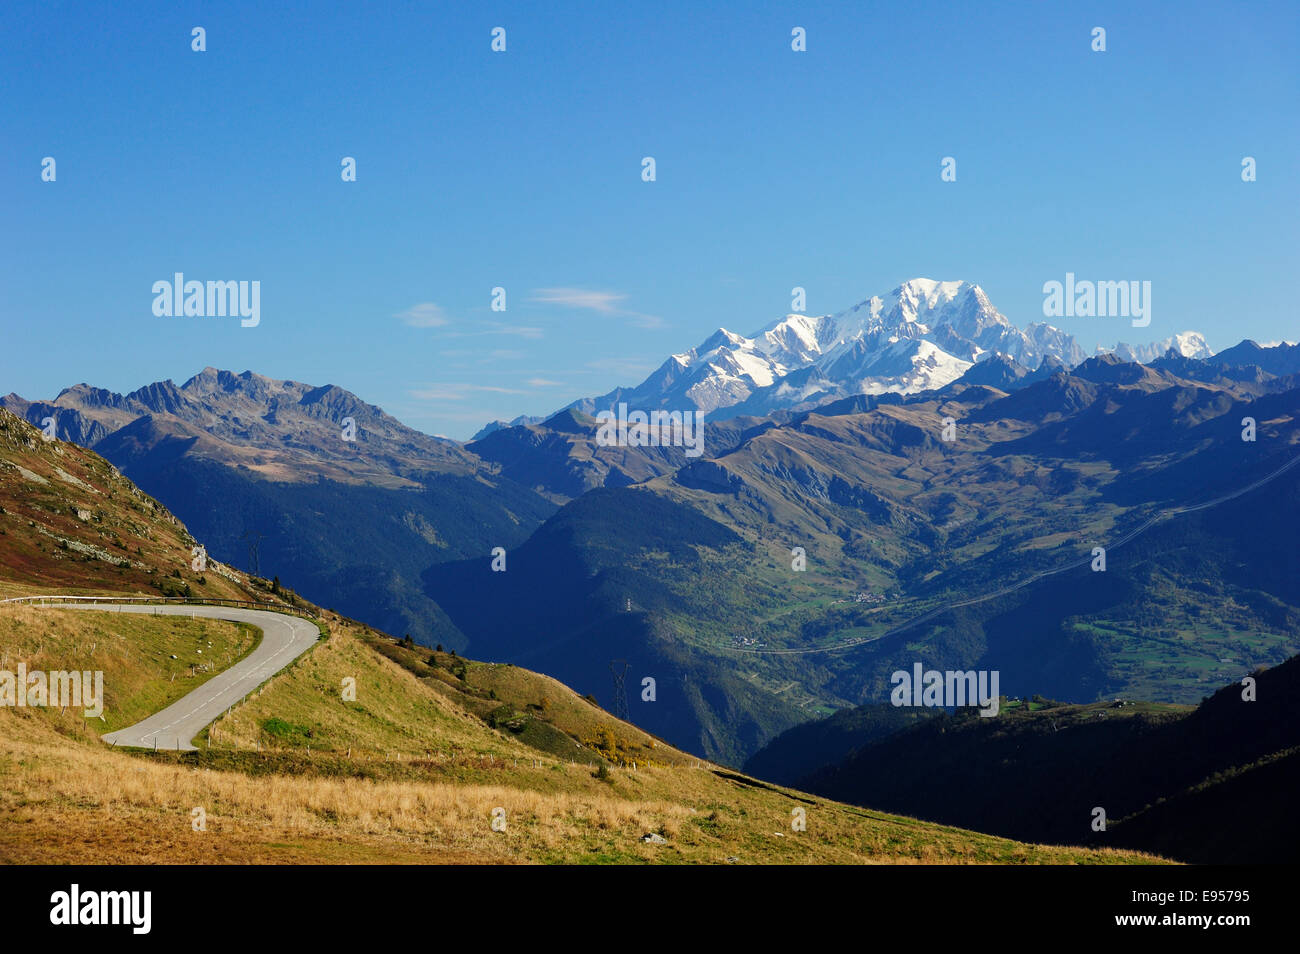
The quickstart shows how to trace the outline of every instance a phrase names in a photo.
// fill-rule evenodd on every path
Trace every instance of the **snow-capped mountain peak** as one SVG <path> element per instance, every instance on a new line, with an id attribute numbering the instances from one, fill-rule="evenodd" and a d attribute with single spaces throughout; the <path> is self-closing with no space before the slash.
<path id="1" fill-rule="evenodd" d="M 910 311 L 913 321 L 922 311 L 933 312 L 955 300 L 959 294 L 975 287 L 961 281 L 936 281 L 919 277 L 905 282 L 891 294 L 897 295 L 900 304 Z"/>
<path id="2" fill-rule="evenodd" d="M 1189 331 L 1173 335 L 1166 343 L 1183 357 L 1201 359 L 1212 356 L 1214 353 L 1200 333 L 1193 331 Z"/>
<path id="3" fill-rule="evenodd" d="M 636 388 L 624 388 L 570 405 L 589 414 L 614 407 L 620 400 L 644 409 L 701 410 L 717 418 L 813 404 L 855 394 L 910 393 L 941 387 L 960 377 L 975 363 L 999 353 L 1033 372 L 1047 359 L 1072 367 L 1089 357 L 1072 335 L 1042 322 L 1019 328 L 998 311 L 982 288 L 970 282 L 912 278 L 882 296 L 871 296 L 840 312 L 815 316 L 789 312 L 748 337 L 720 328 L 691 350 L 673 355 Z M 1211 353 L 1201 335 L 1187 331 L 1159 343 L 1135 347 L 1117 345 L 1113 351 L 1124 360 L 1150 361 L 1165 354 L 1170 347 L 1187 357 L 1205 357 Z"/>
<path id="4" fill-rule="evenodd" d="M 1111 353 L 1122 360 L 1148 363 L 1167 354 L 1172 349 L 1182 357 L 1200 359 L 1211 357 L 1214 353 L 1200 333 L 1193 331 L 1186 331 L 1157 342 L 1141 345 L 1131 345 L 1121 342 L 1110 348 L 1104 348 L 1099 345 L 1095 354 Z"/>

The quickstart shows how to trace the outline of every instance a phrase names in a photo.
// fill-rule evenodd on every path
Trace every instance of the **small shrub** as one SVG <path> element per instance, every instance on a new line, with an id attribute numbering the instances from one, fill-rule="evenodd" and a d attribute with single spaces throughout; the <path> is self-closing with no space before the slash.
<path id="1" fill-rule="evenodd" d="M 527 724 L 527 717 L 523 714 L 518 712 L 507 703 L 491 711 L 485 719 L 493 729 L 507 729 L 515 733 L 523 731 Z"/>

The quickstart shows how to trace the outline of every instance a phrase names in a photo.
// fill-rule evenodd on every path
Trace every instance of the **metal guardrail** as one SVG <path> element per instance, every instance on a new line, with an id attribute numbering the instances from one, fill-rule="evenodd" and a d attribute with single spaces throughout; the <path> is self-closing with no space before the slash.
<path id="1" fill-rule="evenodd" d="M 119 603 L 170 604 L 201 606 L 206 605 L 224 605 L 240 607 L 262 608 L 305 617 L 318 623 L 320 618 L 308 610 L 288 604 L 260 601 L 213 598 L 204 599 L 180 597 L 115 597 L 93 596 L 37 595 L 11 598 L 0 600 L 0 605 L 18 603 L 45 605 L 60 602 L 121 604 Z"/>

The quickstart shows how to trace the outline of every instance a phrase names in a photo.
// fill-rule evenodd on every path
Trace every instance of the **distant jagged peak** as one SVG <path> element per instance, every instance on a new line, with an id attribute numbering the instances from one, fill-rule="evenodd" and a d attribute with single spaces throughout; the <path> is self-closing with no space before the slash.
<path id="1" fill-rule="evenodd" d="M 1149 389 L 1160 389 L 1168 386 L 1174 379 L 1162 371 L 1150 368 L 1139 362 L 1128 359 L 1112 352 L 1105 352 L 1087 359 L 1069 372 L 1071 376 L 1097 384 L 1108 384 L 1124 386 L 1137 386 Z"/>
<path id="2" fill-rule="evenodd" d="M 118 408 L 124 406 L 125 398 L 120 394 L 82 382 L 61 390 L 51 403 L 60 404 L 64 406 L 91 408 L 101 407 Z"/>
<path id="3" fill-rule="evenodd" d="M 568 433 L 583 434 L 591 432 L 598 424 L 596 419 L 574 408 L 567 408 L 541 422 L 540 426 L 552 430 Z"/>
<path id="4" fill-rule="evenodd" d="M 477 442 L 498 431 L 520 426 L 529 426 L 542 423 L 545 419 L 539 416 L 521 415 L 510 421 L 496 420 L 486 425 L 471 437 L 467 444 Z"/>
<path id="5" fill-rule="evenodd" d="M 306 389 L 296 403 L 304 406 L 317 405 L 333 410 L 344 411 L 364 411 L 377 415 L 383 415 L 381 409 L 365 402 L 352 392 L 337 385 L 328 384 Z"/>
<path id="6" fill-rule="evenodd" d="M 131 392 L 126 396 L 125 403 L 129 405 L 140 405 L 155 413 L 177 414 L 187 403 L 186 397 L 169 378 L 168 380 L 150 384 Z"/>
<path id="7" fill-rule="evenodd" d="M 187 394 L 203 398 L 226 394 L 242 394 L 256 401 L 266 401 L 273 395 L 289 392 L 298 394 L 310 389 L 310 386 L 289 380 L 278 380 L 248 370 L 238 373 L 211 367 L 206 367 L 183 384 L 181 390 Z"/>

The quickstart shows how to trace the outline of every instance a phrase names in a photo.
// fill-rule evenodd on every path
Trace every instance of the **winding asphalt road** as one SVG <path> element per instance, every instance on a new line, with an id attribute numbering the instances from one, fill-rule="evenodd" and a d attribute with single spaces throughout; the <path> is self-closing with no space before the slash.
<path id="1" fill-rule="evenodd" d="M 196 748 L 189 741 L 232 705 L 314 645 L 321 636 L 318 627 L 308 620 L 276 612 L 223 606 L 116 605 L 69 603 L 56 608 L 121 613 L 192 616 L 248 623 L 262 629 L 263 639 L 253 652 L 229 668 L 216 675 L 168 707 L 132 726 L 106 734 L 102 739 L 119 746 L 191 751 Z"/>

